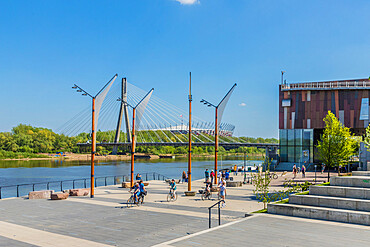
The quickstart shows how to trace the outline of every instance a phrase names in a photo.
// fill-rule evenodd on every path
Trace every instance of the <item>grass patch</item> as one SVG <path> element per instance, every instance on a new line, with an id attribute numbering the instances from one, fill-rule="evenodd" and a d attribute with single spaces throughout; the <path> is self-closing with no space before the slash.
<path id="1" fill-rule="evenodd" d="M 330 184 L 330 182 L 324 182 L 326 183 L 317 184 L 317 186 L 329 186 Z"/>
<path id="2" fill-rule="evenodd" d="M 46 158 L 49 156 L 38 154 L 26 152 L 14 152 L 10 151 L 0 150 L 0 160 L 3 159 L 13 159 L 30 158 Z"/>
<path id="3" fill-rule="evenodd" d="M 262 209 L 254 212 L 252 212 L 253 214 L 256 213 L 267 213 L 267 209 Z"/>

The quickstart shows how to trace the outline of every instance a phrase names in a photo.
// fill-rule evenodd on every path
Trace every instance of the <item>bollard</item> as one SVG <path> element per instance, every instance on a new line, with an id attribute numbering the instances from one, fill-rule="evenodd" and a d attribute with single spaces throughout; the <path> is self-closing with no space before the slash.
<path id="1" fill-rule="evenodd" d="M 218 205 L 218 219 L 219 225 L 221 225 L 221 221 L 220 210 L 220 202 Z"/>
<path id="2" fill-rule="evenodd" d="M 209 208 L 209 228 L 211 228 L 211 208 Z"/>

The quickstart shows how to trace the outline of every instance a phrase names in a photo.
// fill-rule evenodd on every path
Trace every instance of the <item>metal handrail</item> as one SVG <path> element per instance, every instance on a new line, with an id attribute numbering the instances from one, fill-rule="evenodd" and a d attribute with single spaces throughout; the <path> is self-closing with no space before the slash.
<path id="1" fill-rule="evenodd" d="M 19 188 L 23 186 L 32 186 L 32 191 L 35 191 L 35 185 L 46 185 L 46 189 L 49 190 L 50 188 L 50 184 L 59 184 L 60 188 L 60 191 L 63 191 L 63 183 L 70 182 L 72 182 L 72 189 L 75 189 L 75 182 L 80 181 L 84 181 L 84 188 L 87 188 L 87 181 L 91 180 L 89 179 L 91 178 L 80 178 L 78 179 L 74 179 L 55 181 L 40 182 L 36 183 L 22 184 L 0 186 L 0 199 L 2 199 L 2 189 L 6 188 L 10 188 L 12 187 L 16 188 L 16 197 L 20 197 L 20 193 Z M 117 178 L 121 178 L 122 176 L 122 181 L 125 182 L 125 177 L 129 176 L 127 175 L 118 175 L 114 176 L 111 176 L 95 177 L 95 187 L 100 187 L 98 186 L 97 186 L 97 182 L 100 178 L 100 180 L 104 179 L 104 185 L 101 186 L 106 186 L 108 185 L 107 178 L 114 178 L 113 182 L 113 186 L 117 184 Z M 151 180 L 162 180 L 169 179 L 168 177 L 161 174 L 154 172 L 150 172 L 152 173 L 142 173 L 142 178 L 146 177 L 145 178 L 146 181 Z"/>
<path id="2" fill-rule="evenodd" d="M 314 82 L 298 83 L 282 84 L 281 86 L 282 90 L 289 90 L 310 89 L 322 89 L 343 88 L 366 88 L 370 87 L 370 83 L 368 79 L 359 79 L 361 80 L 349 81 L 342 81 Z"/>
<path id="3" fill-rule="evenodd" d="M 209 228 L 211 228 L 211 209 L 217 205 L 218 205 L 218 222 L 220 226 L 221 224 L 221 217 L 220 212 L 221 214 L 220 204 L 221 202 L 225 203 L 225 201 L 223 200 L 221 200 L 219 201 L 213 205 L 209 207 L 208 206 L 209 214 Z"/>

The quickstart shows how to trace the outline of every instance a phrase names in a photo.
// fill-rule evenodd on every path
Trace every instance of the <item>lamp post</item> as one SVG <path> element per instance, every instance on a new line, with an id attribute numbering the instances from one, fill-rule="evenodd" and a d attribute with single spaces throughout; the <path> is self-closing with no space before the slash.
<path id="1" fill-rule="evenodd" d="M 127 105 L 133 109 L 132 126 L 131 148 L 131 172 L 130 187 L 133 187 L 134 177 L 134 164 L 135 146 L 136 136 L 135 132 L 136 128 L 135 129 L 136 125 L 139 126 L 140 121 L 143 114 L 145 110 L 145 108 L 149 100 L 154 89 L 153 87 L 139 102 L 135 107 L 131 105 L 126 101 L 121 98 L 118 98 L 117 101 L 120 101 Z M 139 114 L 136 120 L 137 109 L 138 107 L 142 107 L 138 110 Z"/>
<path id="2" fill-rule="evenodd" d="M 96 117 L 98 117 L 101 105 L 112 84 L 117 77 L 118 76 L 117 74 L 112 77 L 98 93 L 94 96 L 90 94 L 86 91 L 77 85 L 75 83 L 72 89 L 76 89 L 77 92 L 82 92 L 83 97 L 84 96 L 89 96 L 92 100 L 92 132 L 91 130 L 92 136 L 91 134 L 92 139 L 91 144 L 92 144 L 91 151 L 91 180 L 90 184 L 91 186 L 90 197 L 94 199 L 94 163 L 96 148 L 96 131 L 97 121 Z M 98 99 L 100 100 L 99 105 L 96 110 L 95 106 L 96 100 L 99 96 L 102 96 Z M 96 111 L 98 112 L 96 115 Z"/>
<path id="3" fill-rule="evenodd" d="M 192 103 L 191 84 L 191 72 L 189 72 L 189 93 L 188 97 L 189 105 L 189 123 L 188 142 L 188 189 L 189 193 L 191 190 L 191 163 L 192 145 L 192 141 L 191 137 L 192 137 L 191 129 L 192 111 Z"/>
<path id="4" fill-rule="evenodd" d="M 215 128 L 214 132 L 215 136 L 215 161 L 214 166 L 215 174 L 218 174 L 218 160 L 217 162 L 218 156 L 218 146 L 219 126 L 219 122 L 221 122 L 222 115 L 225 107 L 233 91 L 237 84 L 235 83 L 232 87 L 220 102 L 217 106 L 204 99 L 203 98 L 200 102 L 204 104 L 209 107 L 214 107 L 215 109 Z M 215 178 L 214 183 L 217 184 L 217 176 L 215 176 Z M 219 109 L 221 112 L 220 117 L 219 114 Z"/>

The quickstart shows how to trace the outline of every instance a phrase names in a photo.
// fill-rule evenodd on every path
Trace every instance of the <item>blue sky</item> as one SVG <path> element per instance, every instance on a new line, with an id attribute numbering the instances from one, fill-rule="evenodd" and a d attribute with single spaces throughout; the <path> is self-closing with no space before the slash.
<path id="1" fill-rule="evenodd" d="M 281 70 L 286 70 L 286 78 L 288 82 L 357 78 L 370 77 L 370 1 L 297 1 L 199 0 L 79 1 L 6 1 L 0 0 L 0 131 L 8 131 L 17 124 L 22 123 L 55 129 L 89 104 L 88 100 L 75 94 L 71 89 L 74 82 L 92 92 L 96 91 L 116 73 L 143 89 L 155 88 L 155 95 L 182 108 L 187 109 L 188 72 L 192 71 L 194 106 L 194 114 L 208 121 L 213 121 L 213 111 L 198 103 L 201 98 L 217 103 L 234 83 L 238 85 L 226 109 L 223 120 L 236 125 L 236 135 L 270 137 L 278 137 L 278 88 Z"/>

